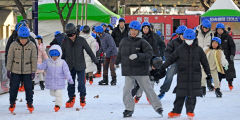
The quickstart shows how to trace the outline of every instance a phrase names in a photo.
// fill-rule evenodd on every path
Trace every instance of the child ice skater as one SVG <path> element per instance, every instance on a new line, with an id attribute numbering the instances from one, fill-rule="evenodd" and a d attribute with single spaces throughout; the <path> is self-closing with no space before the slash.
<path id="1" fill-rule="evenodd" d="M 224 69 L 227 70 L 228 70 L 228 61 L 227 61 L 223 52 L 221 49 L 220 44 L 221 46 L 221 39 L 217 37 L 214 37 L 212 40 L 211 45 L 206 51 L 205 49 L 205 53 L 207 57 L 209 64 L 211 72 L 211 74 L 213 78 L 214 85 L 216 97 L 222 97 L 222 94 L 220 90 L 220 84 L 218 74 L 218 72 L 222 74 L 225 74 Z M 206 74 L 203 72 L 202 80 L 206 78 Z M 211 84 L 211 82 L 212 81 L 208 81 L 206 82 L 210 82 L 209 84 Z"/>
<path id="2" fill-rule="evenodd" d="M 168 112 L 168 117 L 171 118 L 179 117 L 181 113 L 184 104 L 185 102 L 187 115 L 191 120 L 194 116 L 194 111 L 196 103 L 196 97 L 202 95 L 201 88 L 201 65 L 203 66 L 204 70 L 207 75 L 207 80 L 211 79 L 211 76 L 208 62 L 205 54 L 202 48 L 197 45 L 197 40 L 195 40 L 196 36 L 195 32 L 191 29 L 186 29 L 183 35 L 184 40 L 185 39 L 184 43 L 179 46 L 169 57 L 165 63 L 160 67 L 160 70 L 163 71 L 170 65 L 176 62 L 177 68 L 177 75 L 176 98 L 174 102 L 174 106 L 173 110 L 169 113 Z"/>
<path id="3" fill-rule="evenodd" d="M 49 56 L 52 57 L 46 60 L 41 64 L 38 64 L 38 69 L 42 70 L 46 70 L 46 74 L 45 81 L 46 89 L 50 89 L 50 95 L 56 97 L 56 101 L 54 109 L 56 113 L 59 110 L 62 105 L 62 89 L 66 88 L 65 87 L 65 80 L 68 80 L 69 84 L 73 84 L 72 76 L 71 76 L 68 65 L 67 64 L 64 60 L 61 59 L 62 53 L 61 47 L 58 45 L 53 45 L 49 50 Z"/>

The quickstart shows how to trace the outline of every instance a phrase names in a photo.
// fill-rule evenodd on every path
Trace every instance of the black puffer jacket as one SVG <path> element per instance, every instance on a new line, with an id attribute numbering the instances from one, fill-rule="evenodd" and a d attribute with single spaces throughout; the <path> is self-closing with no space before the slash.
<path id="1" fill-rule="evenodd" d="M 83 37 L 77 36 L 75 41 L 74 42 L 67 37 L 65 39 L 62 44 L 62 53 L 63 51 L 62 59 L 64 59 L 68 65 L 70 70 L 74 69 L 73 68 L 77 71 L 80 71 L 86 69 L 85 59 L 84 57 L 84 53 L 83 51 L 84 49 L 91 58 L 94 63 L 97 63 L 98 61 L 92 51 L 85 39 Z"/>
<path id="2" fill-rule="evenodd" d="M 123 32 L 120 31 L 119 24 L 115 29 L 114 27 L 112 34 L 111 34 L 114 40 L 117 47 L 119 47 L 119 45 L 121 41 L 124 37 L 128 37 L 128 34 L 129 30 L 127 25 L 125 25 L 125 28 Z"/>
<path id="3" fill-rule="evenodd" d="M 164 53 L 165 54 L 165 58 L 168 59 L 171 54 L 183 43 L 183 39 L 182 41 L 180 37 L 177 38 L 168 42 L 167 46 Z"/>
<path id="4" fill-rule="evenodd" d="M 201 65 L 202 65 L 206 74 L 210 74 L 210 70 L 208 62 L 205 54 L 202 48 L 197 45 L 196 40 L 195 41 L 192 46 L 187 45 L 185 42 L 178 47 L 173 54 L 171 54 L 165 63 L 161 66 L 161 70 L 165 69 L 170 65 L 176 62 L 177 66 L 177 80 L 176 95 L 179 96 L 201 96 L 201 75 L 202 77 L 201 69 Z"/>
<path id="5" fill-rule="evenodd" d="M 142 34 L 142 38 L 144 38 L 151 46 L 153 50 L 153 56 L 160 57 L 159 49 L 157 40 L 155 39 L 153 34 L 154 33 L 150 32 L 147 34 Z"/>
<path id="6" fill-rule="evenodd" d="M 149 43 L 145 40 L 141 38 L 135 37 L 137 38 L 128 37 L 123 39 L 122 39 L 121 43 L 120 43 L 118 55 L 116 61 L 117 66 L 120 62 L 121 63 L 122 69 L 122 75 L 125 76 L 148 76 L 149 74 L 150 59 L 152 58 L 152 48 Z M 137 54 L 138 58 L 134 60 L 130 60 L 129 57 L 132 54 Z"/>
<path id="7" fill-rule="evenodd" d="M 164 56 L 164 52 L 166 48 L 166 46 L 163 38 L 158 35 L 157 33 L 153 33 L 153 36 L 156 41 L 157 39 L 157 44 L 159 49 L 159 53 L 162 58 Z"/>
<path id="8" fill-rule="evenodd" d="M 230 56 L 232 55 L 235 56 L 236 48 L 236 46 L 231 36 L 225 31 L 224 32 L 222 35 L 220 35 L 216 33 L 215 32 L 215 36 L 221 38 L 222 42 L 221 47 L 222 45 L 222 50 L 223 50 L 227 60 L 229 64 L 229 65 L 228 69 L 229 68 L 226 72 L 225 70 L 225 76 L 227 79 L 231 79 L 236 78 L 236 73 L 234 65 L 234 61 L 230 60 Z"/>

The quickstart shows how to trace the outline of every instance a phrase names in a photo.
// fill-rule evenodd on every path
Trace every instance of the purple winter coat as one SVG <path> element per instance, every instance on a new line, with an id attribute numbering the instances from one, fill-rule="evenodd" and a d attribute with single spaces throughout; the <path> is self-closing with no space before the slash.
<path id="1" fill-rule="evenodd" d="M 55 61 L 51 58 L 50 58 L 46 60 L 41 64 L 38 64 L 38 69 L 47 71 L 46 72 L 45 81 L 46 88 L 51 90 L 64 89 L 65 87 L 65 80 L 69 80 L 67 81 L 71 84 L 73 84 L 72 76 L 71 76 L 68 65 L 67 64 L 64 60 L 61 59 L 62 53 L 61 47 L 58 45 L 53 45 L 49 50 L 57 49 L 60 53 L 60 55 L 56 61 Z"/>

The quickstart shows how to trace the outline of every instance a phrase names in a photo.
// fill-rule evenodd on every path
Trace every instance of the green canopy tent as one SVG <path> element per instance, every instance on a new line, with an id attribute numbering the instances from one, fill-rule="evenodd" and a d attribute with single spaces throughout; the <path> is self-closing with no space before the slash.
<path id="1" fill-rule="evenodd" d="M 215 25 L 219 22 L 222 22 L 228 26 L 229 24 L 229 26 L 233 24 L 239 24 L 240 22 L 240 11 L 236 4 L 231 0 L 216 0 L 215 2 L 207 12 L 202 15 L 201 16 L 201 20 L 206 19 L 211 20 L 209 21 L 213 22 L 213 25 Z M 240 31 L 238 31 L 238 32 L 240 36 Z"/>
<path id="2" fill-rule="evenodd" d="M 100 22 L 109 23 L 110 23 L 111 19 L 111 17 L 114 17 L 119 18 L 120 16 L 114 13 L 109 10 L 99 2 L 97 1 L 99 0 L 92 0 L 92 2 L 87 4 L 87 20 L 91 20 Z M 39 8 L 39 12 L 38 17 L 40 21 L 43 20 L 55 20 L 60 19 L 59 15 L 57 14 L 57 10 L 54 0 L 44 0 L 40 2 L 38 8 Z M 76 10 L 77 4 L 75 4 L 71 14 L 70 19 L 76 19 Z M 63 16 L 65 19 L 69 10 L 67 7 L 63 10 Z M 82 3 L 79 3 L 79 14 L 78 19 L 81 19 L 81 17 Z M 22 18 L 22 16 L 18 16 L 18 20 L 19 22 Z M 64 6 L 64 3 L 60 3 L 60 6 Z M 85 12 L 85 7 L 83 12 L 84 14 Z M 83 14 L 85 20 L 85 13 L 84 15 Z M 85 4 L 84 2 L 83 4 Z"/>
<path id="3" fill-rule="evenodd" d="M 235 59 L 240 59 L 240 23 L 240 11 L 236 4 L 232 1 L 234 0 L 216 0 L 215 2 L 207 12 L 201 16 L 201 20 L 206 19 L 210 20 L 212 23 L 212 30 L 216 30 L 215 29 L 216 24 L 220 22 L 225 24 L 225 28 L 230 27 L 231 27 L 232 30 L 234 35 L 233 34 L 233 38 L 235 42 L 237 50 L 236 51 L 236 55 Z"/>

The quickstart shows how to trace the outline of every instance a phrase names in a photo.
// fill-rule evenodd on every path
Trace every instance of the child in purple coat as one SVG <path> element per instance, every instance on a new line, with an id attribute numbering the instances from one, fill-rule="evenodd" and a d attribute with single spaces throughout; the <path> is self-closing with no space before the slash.
<path id="1" fill-rule="evenodd" d="M 66 88 L 65 87 L 65 80 L 68 80 L 69 84 L 73 84 L 72 76 L 71 76 L 68 65 L 67 64 L 64 60 L 61 59 L 62 53 L 61 47 L 58 45 L 53 45 L 49 50 L 49 54 L 50 58 L 46 60 L 41 64 L 38 64 L 38 69 L 42 70 L 46 70 L 45 84 L 47 89 L 50 89 L 50 94 L 51 96 L 55 96 L 56 98 L 55 109 L 54 107 L 55 112 L 57 112 L 62 104 L 62 89 Z"/>

